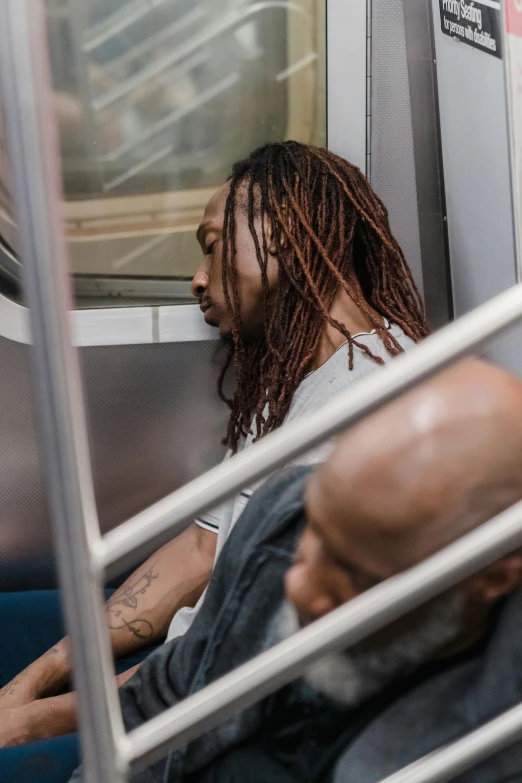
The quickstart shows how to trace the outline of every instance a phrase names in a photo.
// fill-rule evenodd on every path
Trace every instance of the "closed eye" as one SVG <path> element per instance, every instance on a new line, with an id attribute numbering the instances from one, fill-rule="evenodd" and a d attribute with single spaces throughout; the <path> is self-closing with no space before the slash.
<path id="1" fill-rule="evenodd" d="M 211 255 L 217 242 L 217 240 L 214 240 L 204 251 L 204 255 Z"/>
<path id="2" fill-rule="evenodd" d="M 321 545 L 326 556 L 335 567 L 347 573 L 354 586 L 361 591 L 367 590 L 381 583 L 385 578 L 360 568 L 349 560 L 345 555 L 341 557 L 337 551 L 332 546 L 328 546 L 324 538 L 316 528 L 313 520 L 308 519 L 309 528 L 313 531 L 315 536 L 321 541 Z"/>

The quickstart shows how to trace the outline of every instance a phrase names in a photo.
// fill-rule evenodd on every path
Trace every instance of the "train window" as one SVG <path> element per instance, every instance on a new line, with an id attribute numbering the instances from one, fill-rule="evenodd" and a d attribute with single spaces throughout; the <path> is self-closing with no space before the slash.
<path id="1" fill-rule="evenodd" d="M 325 0 L 46 0 L 55 107 L 60 136 L 67 231 L 78 306 L 108 305 L 107 296 L 115 298 L 109 305 L 190 301 L 189 282 L 201 256 L 194 234 L 207 199 L 227 175 L 233 162 L 264 142 L 288 138 L 324 145 L 326 129 L 326 49 Z M 1 221 L 6 212 L 0 183 L 0 229 L 8 251 L 13 246 Z"/>

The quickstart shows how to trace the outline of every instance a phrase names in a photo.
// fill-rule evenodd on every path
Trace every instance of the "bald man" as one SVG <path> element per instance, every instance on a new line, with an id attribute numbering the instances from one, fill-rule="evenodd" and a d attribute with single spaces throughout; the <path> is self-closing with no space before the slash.
<path id="1" fill-rule="evenodd" d="M 381 582 L 411 567 L 522 499 L 522 383 L 500 370 L 476 361 L 464 363 L 375 414 L 341 438 L 331 458 L 308 478 L 305 491 L 306 525 L 297 548 L 296 560 L 286 577 L 287 604 L 283 616 L 281 638 L 324 615 Z M 522 591 L 522 552 L 516 552 L 481 571 L 462 584 L 341 655 L 329 656 L 310 669 L 305 680 L 315 689 L 342 704 L 371 713 L 364 730 L 349 741 L 333 778 L 336 783 L 373 783 L 468 732 L 522 700 Z M 522 747 L 518 745 L 457 779 L 462 783 L 522 782 Z"/>
<path id="2" fill-rule="evenodd" d="M 203 609 L 188 633 L 153 654 L 120 692 L 126 729 L 134 728 L 249 659 L 289 633 L 418 562 L 522 498 L 522 384 L 504 372 L 474 360 L 462 364 L 363 421 L 340 439 L 333 455 L 320 469 L 298 468 L 278 475 L 252 498 L 219 559 Z M 133 778 L 134 782 L 175 781 L 182 783 L 295 783 L 299 782 L 372 783 L 430 751 L 470 731 L 522 699 L 522 558 L 516 553 L 501 560 L 438 599 L 350 650 L 314 665 L 306 676 Z M 459 783 L 506 783 L 522 780 L 522 748 L 518 746 L 459 778 Z"/>

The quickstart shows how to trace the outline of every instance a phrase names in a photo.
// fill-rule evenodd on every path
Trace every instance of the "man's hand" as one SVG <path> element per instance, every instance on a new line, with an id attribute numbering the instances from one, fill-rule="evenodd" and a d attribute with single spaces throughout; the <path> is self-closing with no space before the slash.
<path id="1" fill-rule="evenodd" d="M 161 549 L 132 575 L 107 603 L 106 613 L 112 648 L 116 659 L 133 653 L 151 644 L 164 640 L 173 616 L 178 609 L 185 606 L 194 606 L 208 584 L 212 569 L 217 538 L 215 534 L 194 525 Z M 0 736 L 0 748 L 3 741 L 9 742 L 7 718 L 13 721 L 13 744 L 16 744 L 17 727 L 25 714 L 16 710 L 28 709 L 27 715 L 32 718 L 33 738 L 42 739 L 46 736 L 55 736 L 75 730 L 75 714 L 73 694 L 54 696 L 70 685 L 72 677 L 67 637 L 58 643 L 0 690 L 0 722 L 3 732 Z M 132 674 L 133 670 L 117 678 L 119 686 Z"/>
<path id="2" fill-rule="evenodd" d="M 0 690 L 0 716 L 6 710 L 25 706 L 36 700 L 55 693 L 68 684 L 70 671 L 68 661 L 66 640 L 62 640 L 59 644 L 52 648 L 33 664 L 19 674 L 9 683 Z"/>
<path id="3" fill-rule="evenodd" d="M 0 748 L 6 748 L 47 739 L 76 731 L 77 727 L 76 714 L 76 698 L 74 693 L 34 701 L 24 706 L 7 709 L 0 714 Z"/>
<path id="4" fill-rule="evenodd" d="M 21 707 L 16 707 L 3 710 L 0 717 L 0 748 L 4 748 L 16 746 L 31 742 L 35 739 L 32 734 L 31 704 Z"/>
<path id="5" fill-rule="evenodd" d="M 0 713 L 2 713 L 0 720 L 3 723 L 5 719 L 4 711 L 25 706 L 38 698 L 36 683 L 33 682 L 28 671 L 26 669 L 0 690 Z"/>
<path id="6" fill-rule="evenodd" d="M 70 693 L 57 696 L 34 700 L 27 704 L 3 709 L 0 713 L 0 748 L 5 748 L 46 739 L 71 733 L 77 730 L 76 706 L 76 693 Z M 119 688 L 132 677 L 140 666 L 136 666 L 119 675 L 116 679 Z"/>

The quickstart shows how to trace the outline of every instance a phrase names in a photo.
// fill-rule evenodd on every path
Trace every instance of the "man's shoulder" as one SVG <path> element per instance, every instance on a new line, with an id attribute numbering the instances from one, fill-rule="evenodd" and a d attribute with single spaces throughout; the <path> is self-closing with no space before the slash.
<path id="1" fill-rule="evenodd" d="M 261 487 L 255 490 L 232 533 L 235 543 L 239 546 L 243 540 L 259 543 L 273 536 L 293 517 L 304 510 L 304 492 L 307 480 L 314 466 L 298 466 L 285 468 L 278 471 L 263 483 Z"/>
<path id="2" fill-rule="evenodd" d="M 285 515 L 292 509 L 302 507 L 304 500 L 304 492 L 308 477 L 315 467 L 311 465 L 301 465 L 290 467 L 285 467 L 269 477 L 252 495 L 244 513 L 269 515 Z"/>
<path id="3" fill-rule="evenodd" d="M 342 783 L 353 779 L 360 783 L 375 783 L 440 748 L 458 740 L 519 703 L 522 696 L 521 656 L 520 633 L 522 613 L 522 590 L 518 589 L 502 606 L 490 637 L 480 643 L 468 654 L 445 662 L 440 672 L 395 699 L 349 744 L 338 761 L 333 779 L 334 783 Z M 458 783 L 514 783 L 522 780 L 522 743 L 517 743 L 459 776 Z"/>
<path id="4" fill-rule="evenodd" d="M 261 498 L 261 493 L 266 492 L 270 494 L 275 498 L 286 498 L 287 502 L 297 499 L 302 497 L 305 485 L 309 475 L 312 471 L 314 467 L 307 465 L 301 465 L 292 467 L 284 467 L 269 477 L 255 494 Z"/>

